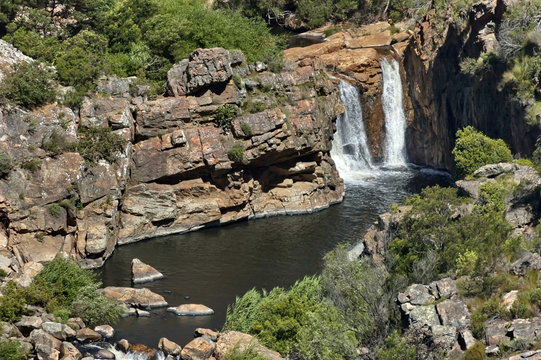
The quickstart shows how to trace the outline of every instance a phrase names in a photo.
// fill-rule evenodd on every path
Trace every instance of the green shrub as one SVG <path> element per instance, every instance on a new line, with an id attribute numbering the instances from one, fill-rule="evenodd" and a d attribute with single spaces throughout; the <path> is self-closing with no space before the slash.
<path id="1" fill-rule="evenodd" d="M 455 146 L 452 152 L 455 159 L 456 170 L 458 177 L 464 177 L 471 174 L 483 165 L 495 163 L 512 161 L 512 156 L 511 152 L 503 140 L 499 139 L 495 140 L 486 136 L 472 127 L 468 126 L 461 130 L 457 131 L 457 138 Z"/>
<path id="2" fill-rule="evenodd" d="M 53 79 L 51 75 L 51 70 L 45 68 L 37 62 L 31 62 L 29 63 L 24 62 L 14 65 L 14 71 L 8 74 L 4 80 L 0 89 L 0 96 L 5 98 L 17 105 L 32 109 L 54 100 L 56 95 L 53 89 Z"/>
<path id="3" fill-rule="evenodd" d="M 0 297 L 0 321 L 8 322 L 12 323 L 20 320 L 22 315 L 27 315 L 28 313 L 26 309 L 26 300 L 23 295 L 19 292 L 17 287 L 15 283 L 10 281 L 3 290 L 3 295 L 5 296 Z"/>
<path id="4" fill-rule="evenodd" d="M 49 213 L 54 217 L 58 217 L 61 215 L 62 207 L 58 204 L 56 203 L 48 205 L 48 209 Z"/>
<path id="5" fill-rule="evenodd" d="M 28 170 L 32 172 L 36 172 L 36 171 L 40 170 L 41 166 L 41 161 L 38 159 L 28 159 L 26 160 L 25 160 L 20 163 L 20 167 L 24 169 Z"/>
<path id="6" fill-rule="evenodd" d="M 269 292 L 252 290 L 248 291 L 244 296 L 238 297 L 232 307 L 228 308 L 224 329 L 241 331 L 255 335 L 263 344 L 285 355 L 291 353 L 299 353 L 307 359 L 333 360 L 339 358 L 350 358 L 355 351 L 356 342 L 352 337 L 344 318 L 323 297 L 323 291 L 320 279 L 316 277 L 306 277 L 294 285 L 288 290 L 281 288 L 275 288 Z"/>
<path id="7" fill-rule="evenodd" d="M 1 269 L 0 270 L 0 280 L 1 280 L 7 276 L 7 272 L 5 270 Z"/>
<path id="8" fill-rule="evenodd" d="M 238 106 L 231 104 L 227 104 L 218 108 L 215 113 L 214 118 L 215 123 L 221 128 L 227 131 L 231 128 L 231 122 L 234 118 L 238 116 L 240 112 Z"/>
<path id="9" fill-rule="evenodd" d="M 485 360 L 487 357 L 485 351 L 485 346 L 480 342 L 476 342 L 473 346 L 466 350 L 464 354 L 464 360 Z"/>
<path id="10" fill-rule="evenodd" d="M 10 157 L 5 153 L 4 152 L 0 152 L 0 178 L 4 178 L 9 174 L 13 167 L 13 165 Z"/>
<path id="11" fill-rule="evenodd" d="M 252 134 L 252 130 L 249 124 L 242 122 L 240 123 L 240 127 L 243 133 L 247 136 L 251 136 Z"/>
<path id="12" fill-rule="evenodd" d="M 325 36 L 325 37 L 329 37 L 341 31 L 341 29 L 337 27 L 330 27 L 326 29 L 323 32 Z"/>
<path id="13" fill-rule="evenodd" d="M 230 360 L 265 360 L 266 358 L 257 352 L 254 348 L 254 346 L 245 348 L 246 349 L 240 349 L 238 345 L 237 345 L 227 351 L 225 355 L 225 359 Z"/>
<path id="14" fill-rule="evenodd" d="M 115 161 L 118 154 L 122 152 L 127 141 L 119 135 L 115 133 L 108 127 L 81 127 L 79 130 L 79 140 L 77 146 L 77 150 L 85 159 L 89 163 L 94 164 L 102 159 L 111 163 Z"/>
<path id="15" fill-rule="evenodd" d="M 407 338 L 405 337 L 397 331 L 395 331 L 385 339 L 385 347 L 377 349 L 376 354 L 376 358 L 379 360 L 417 360 L 417 350 L 415 346 L 408 343 Z"/>
<path id="16" fill-rule="evenodd" d="M 20 344 L 18 341 L 4 340 L 0 340 L 0 359 L 7 360 L 22 360 L 26 358 L 26 354 L 20 350 Z"/>
<path id="17" fill-rule="evenodd" d="M 65 135 L 60 133 L 55 130 L 54 129 L 47 139 L 44 138 L 42 145 L 42 149 L 48 152 L 52 156 L 56 156 L 66 152 L 72 151 L 74 148 L 74 144 L 68 141 Z"/>
<path id="18" fill-rule="evenodd" d="M 117 302 L 107 298 L 100 293 L 98 289 L 98 284 L 91 284 L 80 289 L 71 306 L 71 316 L 80 317 L 84 319 L 88 325 L 93 326 L 104 324 L 112 324 L 116 322 L 123 312 L 122 308 Z"/>
<path id="19" fill-rule="evenodd" d="M 229 159 L 235 162 L 242 163 L 244 160 L 244 154 L 245 150 L 243 144 L 240 142 L 236 142 L 229 150 L 227 154 Z"/>

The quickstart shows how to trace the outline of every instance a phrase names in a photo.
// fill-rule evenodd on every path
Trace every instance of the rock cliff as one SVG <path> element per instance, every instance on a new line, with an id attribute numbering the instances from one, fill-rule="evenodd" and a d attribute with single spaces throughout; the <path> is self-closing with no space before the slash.
<path id="1" fill-rule="evenodd" d="M 278 74 L 267 71 L 265 63 L 247 64 L 242 53 L 217 48 L 197 50 L 168 73 L 167 95 L 149 99 L 146 86 L 138 85 L 137 79 L 101 79 L 97 93 L 86 97 L 79 112 L 54 104 L 31 111 L 4 105 L 0 110 L 0 151 L 8 155 L 14 167 L 8 176 L 0 180 L 0 266 L 9 272 L 20 269 L 24 263 L 48 261 L 62 252 L 90 267 L 101 266 L 116 246 L 156 236 L 182 232 L 244 219 L 274 215 L 312 212 L 342 200 L 344 188 L 329 154 L 334 128 L 334 120 L 343 110 L 338 97 L 336 83 L 325 75 L 317 64 L 300 64 Z M 84 134 L 97 149 L 108 147 L 104 133 L 111 132 L 125 139 L 121 149 L 112 158 L 93 161 L 75 144 L 81 141 L 82 129 L 95 129 Z"/>
<path id="2" fill-rule="evenodd" d="M 404 68 L 407 75 L 409 95 L 413 104 L 414 120 L 408 128 L 407 137 L 408 154 L 412 162 L 437 168 L 452 169 L 453 161 L 451 153 L 454 143 L 456 130 L 471 125 L 493 138 L 502 138 L 509 144 L 513 152 L 528 157 L 533 150 L 540 129 L 526 125 L 522 106 L 514 100 L 509 90 L 500 86 L 504 69 L 496 69 L 480 78 L 463 73 L 460 69 L 460 62 L 467 58 L 478 58 L 481 53 L 493 51 L 498 47 L 496 33 L 506 6 L 506 0 L 484 0 L 478 2 L 465 14 L 450 14 L 451 21 L 437 16 L 434 10 L 429 11 L 424 20 L 416 25 L 412 38 L 404 56 Z"/>

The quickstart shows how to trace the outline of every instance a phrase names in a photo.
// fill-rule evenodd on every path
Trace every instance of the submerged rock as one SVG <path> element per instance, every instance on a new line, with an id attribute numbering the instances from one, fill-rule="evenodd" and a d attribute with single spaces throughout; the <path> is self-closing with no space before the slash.
<path id="1" fill-rule="evenodd" d="M 214 310 L 204 305 L 198 304 L 184 304 L 177 307 L 170 307 L 166 310 L 180 316 L 197 316 L 210 315 L 214 314 Z"/>
<path id="2" fill-rule="evenodd" d="M 131 269 L 132 275 L 132 280 L 134 284 L 138 284 L 142 283 L 155 281 L 164 278 L 164 275 L 153 267 L 149 265 L 144 263 L 135 257 L 132 261 L 132 265 Z"/>
<path id="3" fill-rule="evenodd" d="M 103 289 L 103 295 L 111 299 L 116 300 L 127 305 L 131 305 L 144 308 L 155 308 L 168 306 L 168 304 L 162 296 L 153 292 L 146 288 L 138 289 L 126 287 L 107 287 Z"/>

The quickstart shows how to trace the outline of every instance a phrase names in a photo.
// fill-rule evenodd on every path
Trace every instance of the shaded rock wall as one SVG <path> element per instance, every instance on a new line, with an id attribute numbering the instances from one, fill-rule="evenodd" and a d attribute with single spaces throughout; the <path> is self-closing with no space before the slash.
<path id="1" fill-rule="evenodd" d="M 199 50 L 170 71 L 168 85 L 170 96 L 148 100 L 145 86 L 137 85 L 136 79 L 102 79 L 97 94 L 85 99 L 79 114 L 56 104 L 30 111 L 4 106 L 0 112 L 0 150 L 10 156 L 15 166 L 7 178 L 0 179 L 0 267 L 10 272 L 31 261 L 48 261 L 62 252 L 90 267 L 101 266 L 117 245 L 156 236 L 182 232 L 243 219 L 282 214 L 296 214 L 316 211 L 343 200 L 344 188 L 329 153 L 334 131 L 334 120 L 343 110 L 339 100 L 336 83 L 328 78 L 315 63 L 295 66 L 280 74 L 266 72 L 264 64 L 247 65 L 242 54 L 221 49 Z M 107 127 L 128 141 L 113 163 L 102 160 L 91 164 L 69 144 L 77 140 L 78 129 L 82 126 Z M 242 107 L 239 113 L 220 127 L 215 124 L 216 110 L 225 105 Z"/>
<path id="2" fill-rule="evenodd" d="M 451 151 L 454 146 L 455 134 L 457 130 L 468 125 L 472 125 L 491 137 L 504 139 L 510 146 L 513 152 L 526 156 L 530 155 L 534 148 L 539 129 L 528 126 L 525 122 L 522 106 L 512 99 L 512 93 L 507 89 L 501 89 L 500 83 L 505 68 L 497 68 L 481 77 L 475 77 L 462 73 L 459 66 L 461 60 L 467 58 L 477 58 L 481 52 L 494 50 L 496 38 L 494 32 L 501 20 L 505 7 L 504 0 L 490 0 L 476 3 L 467 15 L 467 19 L 457 24 L 437 18 L 434 11 L 430 11 L 423 22 L 417 25 L 409 45 L 405 52 L 404 67 L 407 75 L 409 96 L 413 104 L 414 120 L 407 129 L 407 146 L 410 159 L 414 163 L 443 169 L 452 170 L 453 162 Z"/>

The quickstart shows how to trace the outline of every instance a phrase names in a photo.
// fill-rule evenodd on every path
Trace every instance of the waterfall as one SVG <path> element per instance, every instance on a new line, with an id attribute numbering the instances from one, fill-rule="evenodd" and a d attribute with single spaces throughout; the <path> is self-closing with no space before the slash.
<path id="1" fill-rule="evenodd" d="M 403 89 L 401 80 L 399 63 L 394 59 L 388 60 L 384 58 L 381 61 L 381 65 L 383 77 L 383 95 L 382 100 L 385 119 L 385 129 L 386 133 L 385 146 L 385 154 L 384 161 L 386 166 L 391 167 L 403 167 L 407 166 L 406 161 L 407 161 L 405 143 L 406 119 L 404 112 L 403 99 Z"/>
<path id="2" fill-rule="evenodd" d="M 339 88 L 340 96 L 341 101 L 345 108 L 345 112 L 338 117 L 336 125 L 337 129 L 334 138 L 332 146 L 331 155 L 335 162 L 339 173 L 341 177 L 348 181 L 360 178 L 370 172 L 373 168 L 372 160 L 364 127 L 359 90 L 354 86 L 346 82 L 341 80 Z"/>

